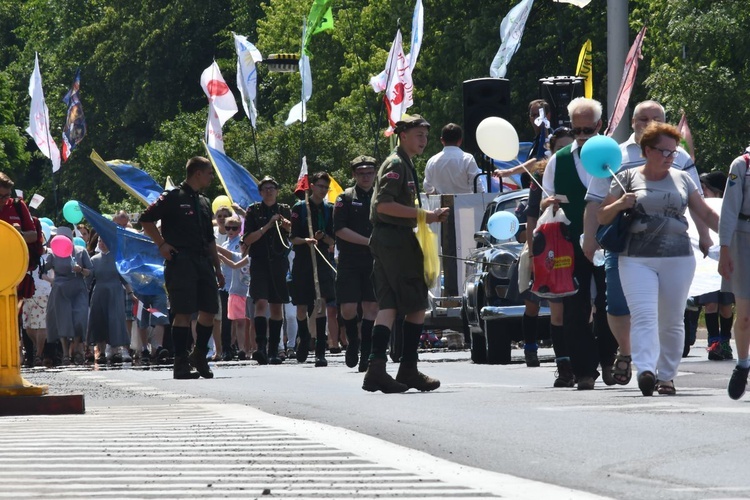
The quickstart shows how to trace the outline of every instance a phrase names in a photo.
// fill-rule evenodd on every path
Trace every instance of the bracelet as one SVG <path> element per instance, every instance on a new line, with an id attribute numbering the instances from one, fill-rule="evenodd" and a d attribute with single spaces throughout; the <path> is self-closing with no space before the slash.
<path id="1" fill-rule="evenodd" d="M 159 249 L 168 242 L 164 241 L 158 246 L 158 250 Z"/>

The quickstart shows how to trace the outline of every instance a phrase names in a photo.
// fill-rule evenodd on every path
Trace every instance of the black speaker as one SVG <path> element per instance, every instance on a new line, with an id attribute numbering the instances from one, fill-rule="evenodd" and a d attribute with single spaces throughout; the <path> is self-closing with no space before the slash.
<path id="1" fill-rule="evenodd" d="M 584 96 L 584 78 L 580 77 L 564 76 L 557 76 L 539 79 L 539 96 L 550 104 L 551 114 L 549 118 L 552 129 L 555 129 L 561 126 L 570 126 L 570 119 L 567 109 L 568 104 L 575 98 Z"/>
<path id="2" fill-rule="evenodd" d="M 510 115 L 510 89 L 509 80 L 502 78 L 481 78 L 463 81 L 463 129 L 464 133 L 463 148 L 466 152 L 474 154 L 481 153 L 476 141 L 476 130 L 479 124 L 486 118 L 494 116 L 508 119 Z"/>

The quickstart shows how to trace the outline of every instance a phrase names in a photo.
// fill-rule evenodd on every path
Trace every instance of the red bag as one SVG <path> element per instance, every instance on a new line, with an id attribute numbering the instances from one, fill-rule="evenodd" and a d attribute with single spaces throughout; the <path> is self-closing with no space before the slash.
<path id="1" fill-rule="evenodd" d="M 24 299 L 33 297 L 36 290 L 35 287 L 35 283 L 32 274 L 27 272 L 22 280 L 19 284 L 17 288 L 17 296 L 20 300 L 22 298 Z"/>
<path id="2" fill-rule="evenodd" d="M 573 276 L 574 264 L 574 248 L 568 233 L 569 222 L 562 209 L 558 209 L 556 214 L 552 214 L 552 207 L 548 207 L 541 216 L 534 231 L 532 250 L 533 258 L 532 257 L 534 279 L 531 291 L 541 297 L 550 298 L 563 297 L 577 293 L 578 286 Z"/>

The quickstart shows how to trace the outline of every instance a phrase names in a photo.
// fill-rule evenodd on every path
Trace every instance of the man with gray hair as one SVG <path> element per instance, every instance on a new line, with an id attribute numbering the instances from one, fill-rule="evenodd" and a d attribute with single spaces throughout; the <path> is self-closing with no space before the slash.
<path id="1" fill-rule="evenodd" d="M 563 208 L 567 217 L 571 222 L 568 228 L 569 236 L 574 248 L 574 276 L 578 284 L 578 292 L 563 299 L 564 310 L 563 327 L 551 326 L 551 332 L 558 370 L 554 387 L 573 387 L 577 382 L 579 391 L 594 389 L 594 382 L 599 374 L 597 368 L 601 361 L 605 382 L 609 384 L 612 366 L 617 346 L 605 321 L 595 321 L 593 329 L 589 321 L 591 314 L 591 282 L 593 277 L 601 292 L 597 294 L 597 311 L 603 313 L 606 309 L 603 303 L 603 270 L 594 267 L 592 261 L 586 257 L 579 241 L 584 229 L 585 194 L 592 177 L 584 168 L 580 159 L 580 150 L 588 139 L 598 134 L 602 125 L 602 105 L 597 101 L 586 98 L 576 98 L 569 103 L 568 109 L 575 141 L 557 152 L 549 161 L 543 176 L 543 186 L 549 197 L 541 203 L 544 208 L 551 204 Z M 584 237 L 583 248 L 587 248 L 590 243 Z"/>

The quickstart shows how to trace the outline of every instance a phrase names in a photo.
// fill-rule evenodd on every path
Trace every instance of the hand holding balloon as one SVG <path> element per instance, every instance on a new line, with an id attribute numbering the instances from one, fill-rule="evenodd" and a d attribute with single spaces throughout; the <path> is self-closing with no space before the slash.
<path id="1" fill-rule="evenodd" d="M 488 220 L 487 225 L 488 233 L 498 240 L 507 240 L 513 237 L 517 232 L 519 228 L 519 221 L 513 213 L 505 211 L 501 211 L 494 213 Z"/>

